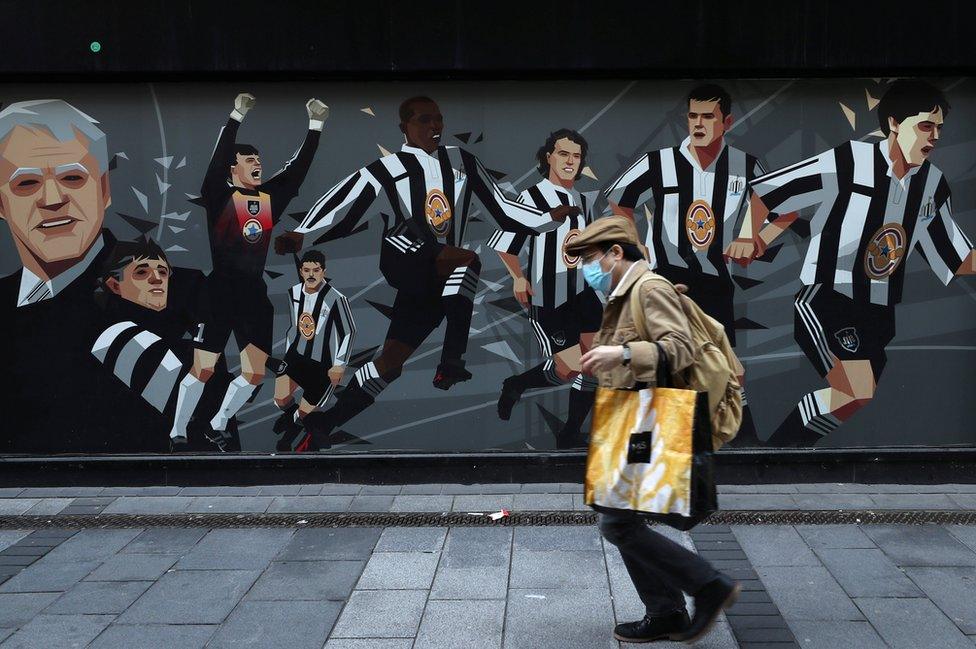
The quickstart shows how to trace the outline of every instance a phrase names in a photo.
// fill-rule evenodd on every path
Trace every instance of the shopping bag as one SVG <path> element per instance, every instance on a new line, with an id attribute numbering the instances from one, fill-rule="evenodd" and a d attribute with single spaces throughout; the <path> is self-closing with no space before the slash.
<path id="1" fill-rule="evenodd" d="M 682 530 L 690 529 L 718 508 L 714 481 L 711 432 L 707 393 L 670 387 L 669 375 L 665 366 L 659 374 L 658 387 L 630 390 L 598 389 L 594 408 L 585 482 L 585 502 L 598 511 L 626 510 Z M 659 345 L 660 358 L 667 358 Z"/>

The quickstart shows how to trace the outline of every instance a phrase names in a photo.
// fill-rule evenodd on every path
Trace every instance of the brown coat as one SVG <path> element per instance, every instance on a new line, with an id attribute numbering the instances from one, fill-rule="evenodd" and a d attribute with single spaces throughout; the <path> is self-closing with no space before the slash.
<path id="1" fill-rule="evenodd" d="M 650 386 L 655 386 L 658 360 L 658 350 L 654 343 L 659 343 L 666 352 L 672 373 L 677 373 L 691 365 L 694 359 L 694 350 L 689 325 L 679 300 L 679 296 L 672 287 L 662 282 L 645 282 L 640 286 L 641 302 L 645 311 L 647 328 L 652 337 L 652 341 L 644 341 L 637 331 L 631 308 L 630 293 L 638 279 L 647 274 L 654 274 L 645 262 L 639 261 L 613 292 L 604 310 L 601 328 L 596 337 L 595 345 L 620 345 L 626 342 L 631 349 L 632 359 L 628 366 L 619 366 L 609 371 L 598 372 L 597 378 L 601 387 L 623 389 L 634 388 L 637 382 L 643 382 Z"/>

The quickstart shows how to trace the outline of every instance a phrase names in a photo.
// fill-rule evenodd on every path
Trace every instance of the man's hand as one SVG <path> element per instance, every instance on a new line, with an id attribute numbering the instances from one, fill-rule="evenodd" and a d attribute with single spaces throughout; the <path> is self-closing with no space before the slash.
<path id="1" fill-rule="evenodd" d="M 562 222 L 569 216 L 573 216 L 580 215 L 582 212 L 580 208 L 576 206 L 571 206 L 561 205 L 554 208 L 548 212 L 552 220 Z"/>
<path id="2" fill-rule="evenodd" d="M 737 238 L 731 243 L 724 253 L 724 258 L 745 267 L 757 258 L 762 256 L 766 250 L 766 244 L 764 240 L 758 236 L 752 239 L 746 238 Z"/>
<path id="3" fill-rule="evenodd" d="M 302 249 L 304 238 L 303 234 L 295 232 L 286 232 L 276 237 L 274 244 L 275 252 L 279 254 L 297 253 Z"/>
<path id="4" fill-rule="evenodd" d="M 513 279 L 513 293 L 518 302 L 524 307 L 529 306 L 529 298 L 534 295 L 530 282 L 524 276 Z"/>
<path id="5" fill-rule="evenodd" d="M 331 382 L 332 386 L 338 386 L 342 379 L 344 375 L 346 369 L 344 365 L 336 365 L 328 370 L 328 376 Z"/>
<path id="6" fill-rule="evenodd" d="M 256 100 L 254 96 L 248 93 L 239 93 L 235 99 L 235 112 L 239 114 L 242 119 L 254 107 Z"/>
<path id="7" fill-rule="evenodd" d="M 306 103 L 306 107 L 309 119 L 321 122 L 323 122 L 327 120 L 329 116 L 329 107 L 320 100 L 313 98 Z"/>
<path id="8" fill-rule="evenodd" d="M 621 365 L 623 361 L 623 347 L 619 345 L 615 346 L 609 346 L 601 345 L 589 351 L 581 357 L 580 361 L 582 372 L 586 374 L 595 374 L 600 371 L 606 371 L 611 370 Z"/>

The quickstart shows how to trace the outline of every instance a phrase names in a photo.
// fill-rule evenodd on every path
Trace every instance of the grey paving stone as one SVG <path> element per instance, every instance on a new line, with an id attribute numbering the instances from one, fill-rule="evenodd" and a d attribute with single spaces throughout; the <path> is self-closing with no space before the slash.
<path id="1" fill-rule="evenodd" d="M 30 531 L 24 530 L 0 530 L 0 551 L 16 543 L 28 535 Z"/>
<path id="2" fill-rule="evenodd" d="M 98 566 L 100 562 L 59 562 L 47 563 L 37 562 L 22 571 L 0 586 L 0 592 L 9 593 L 53 592 L 65 591 L 82 579 Z"/>
<path id="3" fill-rule="evenodd" d="M 224 486 L 219 488 L 218 496 L 258 496 L 263 488 L 262 486 Z"/>
<path id="4" fill-rule="evenodd" d="M 444 484 L 441 493 L 447 495 L 486 495 L 509 494 L 516 494 L 520 492 L 522 485 L 517 483 L 492 483 L 488 484 L 474 484 L 470 485 Z"/>
<path id="5" fill-rule="evenodd" d="M 152 585 L 152 581 L 104 582 L 91 582 L 83 581 L 74 585 L 43 612 L 47 614 L 92 614 L 117 615 L 122 613 Z"/>
<path id="6" fill-rule="evenodd" d="M 576 552 L 562 551 L 534 552 L 515 550 L 512 559 L 510 588 L 600 588 L 609 589 L 604 554 L 597 552 Z"/>
<path id="7" fill-rule="evenodd" d="M 550 590 L 538 589 L 514 589 L 510 591 L 505 624 L 504 649 L 619 649 L 618 643 L 612 639 L 613 615 L 609 590 L 604 588 Z"/>
<path id="8" fill-rule="evenodd" d="M 230 570 L 216 570 L 208 571 L 169 571 L 156 582 L 130 607 L 118 619 L 118 623 L 185 624 L 218 624 L 223 621 L 259 576 L 260 571 Z"/>
<path id="9" fill-rule="evenodd" d="M 513 532 L 512 528 L 476 528 L 478 527 L 466 528 L 455 527 L 450 529 L 445 544 L 442 561 L 442 565 L 457 568 L 472 568 L 476 567 L 508 565 L 510 561 Z"/>
<path id="10" fill-rule="evenodd" d="M 88 649 L 132 649 L 136 647 L 140 649 L 203 649 L 218 627 L 214 625 L 190 625 L 186 624 L 170 625 L 128 625 L 112 624 L 101 633 Z"/>
<path id="11" fill-rule="evenodd" d="M 192 486 L 190 487 L 183 487 L 178 494 L 181 496 L 218 496 L 222 487 L 218 486 Z"/>
<path id="12" fill-rule="evenodd" d="M 345 600 L 352 591 L 363 570 L 365 563 L 361 561 L 301 561 L 297 562 L 274 562 L 265 570 L 246 596 L 246 600 Z"/>
<path id="13" fill-rule="evenodd" d="M 866 484 L 856 483 L 806 483 L 793 485 L 795 489 L 798 493 L 835 493 L 844 494 L 867 493 L 876 493 L 883 492 L 883 485 Z M 758 485 L 757 489 L 761 492 L 765 492 L 765 485 Z"/>
<path id="14" fill-rule="evenodd" d="M 192 498 L 181 496 L 122 496 L 106 507 L 103 513 L 110 514 L 162 514 L 183 513 L 192 501 Z"/>
<path id="15" fill-rule="evenodd" d="M 411 649 L 413 645 L 413 639 L 398 639 L 394 638 L 380 639 L 356 639 L 332 638 L 326 644 L 324 649 Z"/>
<path id="16" fill-rule="evenodd" d="M 38 615 L 4 642 L 3 649 L 25 649 L 82 647 L 86 646 L 110 624 L 114 616 L 110 615 Z"/>
<path id="17" fill-rule="evenodd" d="M 259 601 L 246 601 L 241 603 L 221 626 L 207 646 L 214 649 L 238 649 L 242 647 L 267 648 L 272 647 L 287 647 L 291 649 L 321 649 L 342 607 L 340 602 L 305 601 L 283 602 Z"/>
<path id="18" fill-rule="evenodd" d="M 381 534 L 382 528 L 310 528 L 298 530 L 275 559 L 281 561 L 364 560 L 368 560 Z"/>
<path id="19" fill-rule="evenodd" d="M 863 617 L 837 582 L 824 567 L 776 567 L 758 568 L 757 571 L 772 598 L 782 614 L 788 621 L 797 620 L 818 620 L 823 621 L 846 620 L 861 620 Z"/>
<path id="20" fill-rule="evenodd" d="M 521 485 L 520 493 L 541 493 L 545 494 L 554 493 L 561 493 L 561 483 L 527 483 Z"/>
<path id="21" fill-rule="evenodd" d="M 392 507 L 394 499 L 394 495 L 361 495 L 354 496 L 348 508 L 349 512 L 389 512 Z"/>
<path id="22" fill-rule="evenodd" d="M 544 527 L 514 527 L 514 546 L 515 550 L 540 551 L 598 551 L 602 550 L 601 538 L 596 526 L 548 526 Z"/>
<path id="23" fill-rule="evenodd" d="M 573 494 L 573 507 L 574 511 L 590 511 L 591 507 L 586 504 L 584 494 Z"/>
<path id="24" fill-rule="evenodd" d="M 803 539 L 793 527 L 777 525 L 758 525 L 756 526 L 733 526 L 733 531 L 743 550 L 755 567 L 778 566 L 819 566 L 820 562 Z"/>
<path id="25" fill-rule="evenodd" d="M 950 491 L 961 492 L 965 492 L 968 485 L 957 485 L 923 484 L 919 485 L 905 484 L 879 484 L 875 485 L 869 485 L 875 488 L 875 493 L 907 493 L 911 494 L 922 493 L 946 493 Z M 974 491 L 970 489 L 967 491 Z"/>
<path id="26" fill-rule="evenodd" d="M 25 488 L 15 487 L 13 488 L 0 488 L 0 498 L 14 498 L 21 494 Z"/>
<path id="27" fill-rule="evenodd" d="M 851 597 L 919 597 L 923 594 L 907 576 L 878 549 L 821 549 L 816 552 L 829 571 Z"/>
<path id="28" fill-rule="evenodd" d="M 0 628 L 0 644 L 17 630 L 16 629 L 10 628 Z"/>
<path id="29" fill-rule="evenodd" d="M 439 599 L 462 600 L 489 599 L 504 600 L 506 597 L 509 579 L 509 565 L 507 560 L 503 564 L 494 566 L 456 567 L 447 565 L 443 558 L 435 576 L 430 595 L 431 600 Z"/>
<path id="30" fill-rule="evenodd" d="M 181 491 L 183 487 L 175 486 L 144 486 L 140 487 L 110 487 L 103 489 L 99 495 L 104 496 L 173 496 L 178 495 Z"/>
<path id="31" fill-rule="evenodd" d="M 208 530 L 201 528 L 150 528 L 141 533 L 119 552 L 124 553 L 147 554 L 183 554 L 187 552 L 202 539 Z"/>
<path id="32" fill-rule="evenodd" d="M 719 493 L 727 493 L 731 494 L 738 493 L 746 493 L 753 494 L 757 493 L 772 494 L 787 494 L 798 493 L 797 485 L 791 484 L 787 485 L 781 484 L 757 484 L 739 485 L 731 484 L 729 485 L 717 485 L 717 489 Z"/>
<path id="33" fill-rule="evenodd" d="M 972 643 L 931 601 L 921 598 L 908 599 L 896 598 L 862 598 L 855 601 L 868 620 L 892 649 L 918 649 L 922 647 L 939 647 L 939 649 L 972 649 Z"/>
<path id="34" fill-rule="evenodd" d="M 438 553 L 414 552 L 374 552 L 366 566 L 356 588 L 362 590 L 430 589 L 440 557 Z"/>
<path id="35" fill-rule="evenodd" d="M 397 512 L 450 512 L 453 504 L 453 495 L 399 495 L 394 497 L 394 501 L 390 511 Z"/>
<path id="36" fill-rule="evenodd" d="M 449 529 L 431 527 L 427 528 L 421 527 L 412 528 L 408 527 L 390 527 L 384 529 L 375 548 L 375 552 L 439 552 L 443 547 Z"/>
<path id="37" fill-rule="evenodd" d="M 965 493 L 963 494 L 953 494 L 948 497 L 957 508 L 969 510 L 976 509 L 976 493 Z"/>
<path id="38" fill-rule="evenodd" d="M 347 511 L 352 501 L 352 495 L 321 495 L 319 496 L 283 496 L 275 497 L 267 510 L 268 513 L 304 513 L 327 512 L 340 512 Z"/>
<path id="39" fill-rule="evenodd" d="M 966 496 L 960 495 L 950 497 L 943 494 L 875 494 L 869 497 L 874 501 L 876 509 L 897 510 L 952 510 L 959 509 L 958 499 Z M 974 501 L 974 507 L 976 507 L 976 501 Z"/>
<path id="40" fill-rule="evenodd" d="M 342 612 L 331 634 L 332 638 L 415 638 L 427 598 L 427 592 L 423 590 L 377 590 L 375 591 L 354 591 Z"/>
<path id="41" fill-rule="evenodd" d="M 48 592 L 40 592 L 36 593 L 0 593 L 0 628 L 17 628 L 27 623 L 60 596 L 60 593 Z"/>
<path id="42" fill-rule="evenodd" d="M 37 498 L 13 498 L 9 499 L 0 499 L 0 515 L 20 515 L 24 514 L 38 503 L 41 500 Z"/>
<path id="43" fill-rule="evenodd" d="M 971 549 L 976 550 L 976 526 L 956 525 L 947 525 L 943 527 L 955 538 Z"/>
<path id="44" fill-rule="evenodd" d="M 247 529 L 220 529 L 212 530 L 200 541 L 175 565 L 180 570 L 236 569 L 242 570 L 255 569 L 264 569 L 270 562 L 291 540 L 294 533 L 291 529 L 272 529 L 251 528 Z"/>
<path id="45" fill-rule="evenodd" d="M 301 489 L 301 485 L 270 485 L 260 487 L 259 495 L 264 496 L 275 496 L 298 495 Z"/>
<path id="46" fill-rule="evenodd" d="M 318 494 L 325 495 L 357 495 L 361 493 L 364 485 L 359 484 L 337 483 L 326 484 L 318 485 L 319 489 Z M 306 495 L 304 490 L 301 495 Z"/>
<path id="47" fill-rule="evenodd" d="M 122 582 L 146 580 L 154 581 L 160 577 L 177 562 L 179 555 L 150 554 L 119 553 L 110 558 L 84 579 L 88 581 Z"/>
<path id="48" fill-rule="evenodd" d="M 26 515 L 54 515 L 59 513 L 72 503 L 72 498 L 45 498 L 39 500 L 35 505 L 25 512 Z"/>
<path id="49" fill-rule="evenodd" d="M 821 494 L 797 494 L 792 497 L 798 510 L 858 510 L 871 509 L 875 507 L 873 496 L 866 494 L 836 494 L 825 493 Z"/>
<path id="50" fill-rule="evenodd" d="M 519 494 L 515 495 L 512 507 L 514 511 L 573 511 L 573 494 Z"/>
<path id="51" fill-rule="evenodd" d="M 560 483 L 560 493 L 578 494 L 582 495 L 584 491 L 584 485 L 581 483 Z"/>
<path id="52" fill-rule="evenodd" d="M 204 496 L 193 498 L 185 510 L 188 513 L 265 513 L 275 498 L 272 497 L 248 496 L 244 497 L 234 496 Z"/>
<path id="53" fill-rule="evenodd" d="M 874 542 L 855 525 L 804 525 L 794 527 L 810 548 L 816 549 L 851 548 L 863 548 L 868 549 L 877 547 Z"/>
<path id="54" fill-rule="evenodd" d="M 30 553 L 18 554 L 17 555 L 5 553 L 0 556 L 0 566 L 7 567 L 21 567 L 29 565 L 39 559 L 38 555 Z"/>
<path id="55" fill-rule="evenodd" d="M 799 645 L 805 649 L 888 649 L 887 645 L 867 621 L 833 621 L 829 624 L 813 621 L 792 620 L 789 624 Z"/>
<path id="56" fill-rule="evenodd" d="M 721 510 L 733 511 L 740 510 L 745 511 L 764 510 L 793 510 L 797 507 L 792 497 L 788 494 L 719 494 L 718 503 Z"/>
<path id="57" fill-rule="evenodd" d="M 459 512 L 495 512 L 503 509 L 512 510 L 514 505 L 514 495 L 508 494 L 495 494 L 493 495 L 461 495 L 455 496 L 452 511 Z"/>
<path id="58" fill-rule="evenodd" d="M 976 566 L 976 552 L 958 541 L 944 528 L 934 525 L 923 525 L 919 526 L 865 526 L 861 529 L 882 549 L 895 564 L 901 567 L 912 566 Z"/>
<path id="59" fill-rule="evenodd" d="M 442 484 L 415 484 L 413 485 L 402 485 L 400 493 L 402 495 L 441 495 Z"/>
<path id="60" fill-rule="evenodd" d="M 470 600 L 466 601 L 428 601 L 413 649 L 497 649 L 501 648 L 505 606 L 505 601 Z"/>
<path id="61" fill-rule="evenodd" d="M 906 573 L 922 590 L 929 599 L 937 606 L 967 635 L 976 635 L 976 572 L 975 567 L 912 567 L 906 569 Z"/>
<path id="62" fill-rule="evenodd" d="M 63 492 L 64 487 L 30 487 L 23 490 L 20 497 L 27 498 L 46 498 L 59 497 Z"/>
<path id="63" fill-rule="evenodd" d="M 364 485 L 360 491 L 360 495 L 396 495 L 401 493 L 401 485 Z"/>

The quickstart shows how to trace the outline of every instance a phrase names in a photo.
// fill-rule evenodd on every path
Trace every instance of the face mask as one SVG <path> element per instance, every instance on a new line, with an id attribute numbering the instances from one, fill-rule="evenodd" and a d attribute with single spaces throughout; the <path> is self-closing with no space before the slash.
<path id="1" fill-rule="evenodd" d="M 582 268 L 584 279 L 591 288 L 604 294 L 608 294 L 610 289 L 612 271 L 616 264 L 614 261 L 614 266 L 608 271 L 604 271 L 600 265 L 601 260 L 610 252 L 608 251 L 603 256 L 590 262 L 583 264 Z"/>

